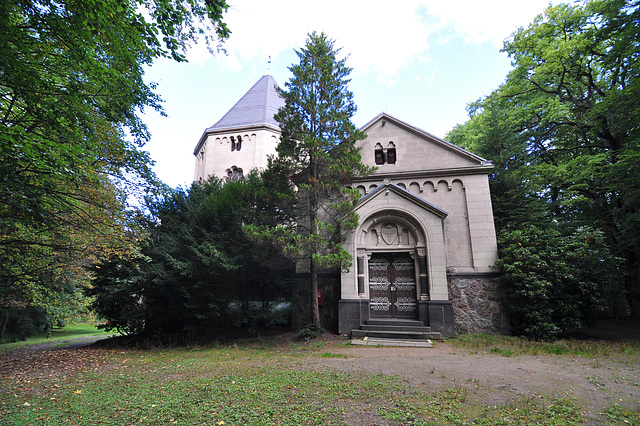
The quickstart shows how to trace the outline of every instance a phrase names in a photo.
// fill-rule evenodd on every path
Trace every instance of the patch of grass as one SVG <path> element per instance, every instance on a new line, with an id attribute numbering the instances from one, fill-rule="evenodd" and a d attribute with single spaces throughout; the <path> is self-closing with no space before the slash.
<path id="1" fill-rule="evenodd" d="M 597 375 L 593 375 L 595 376 L 587 376 L 587 380 L 588 380 L 590 384 L 597 386 L 605 386 L 605 385 L 601 377 Z"/>
<path id="2" fill-rule="evenodd" d="M 80 324 L 68 325 L 60 329 L 53 329 L 50 336 L 48 336 L 43 332 L 37 335 L 30 337 L 25 341 L 0 344 L 0 352 L 13 350 L 27 346 L 45 343 L 58 342 L 76 338 L 103 335 L 111 335 L 115 333 L 112 331 L 108 332 L 98 329 L 95 324 L 85 323 L 78 323 Z"/>
<path id="3" fill-rule="evenodd" d="M 500 355 L 507 357 L 510 357 L 515 355 L 514 351 L 510 350 L 512 349 L 507 349 L 499 347 L 493 347 L 488 350 L 489 353 Z"/>
<path id="4" fill-rule="evenodd" d="M 317 356 L 324 358 L 348 358 L 348 356 L 344 354 L 340 354 L 329 352 L 324 352 L 320 354 Z"/>
<path id="5" fill-rule="evenodd" d="M 38 385 L 32 393 L 20 395 L 3 395 L 9 399 L 2 407 L 11 406 L 9 412 L 2 413 L 5 419 L 22 423 L 63 423 L 85 419 L 97 422 L 128 424 L 141 421 L 146 423 L 215 424 L 222 421 L 228 424 L 297 424 L 302 423 L 323 424 L 336 421 L 353 414 L 352 404 L 384 395 L 394 387 L 396 379 L 376 378 L 376 386 L 361 386 L 366 377 L 340 373 L 321 373 L 291 369 L 291 364 L 296 358 L 274 353 L 272 363 L 251 350 L 230 348 L 201 350 L 177 350 L 146 352 L 127 351 L 118 353 L 114 362 L 119 368 L 96 372 L 86 372 L 55 386 L 43 383 Z"/>
<path id="6" fill-rule="evenodd" d="M 632 424 L 636 425 L 640 424 L 640 411 L 623 408 L 617 404 L 614 404 L 613 406 L 606 410 L 604 414 L 606 417 L 608 424 L 618 424 L 622 423 L 627 424 Z"/>
<path id="7" fill-rule="evenodd" d="M 535 341 L 512 336 L 481 334 L 461 335 L 447 341 L 457 347 L 468 349 L 473 353 L 486 352 L 506 356 L 529 355 L 568 355 L 592 357 L 609 356 L 615 353 L 619 354 L 630 355 L 640 354 L 640 342 L 634 341 L 615 343 L 603 341 L 581 340 L 568 339 L 551 342 Z"/>

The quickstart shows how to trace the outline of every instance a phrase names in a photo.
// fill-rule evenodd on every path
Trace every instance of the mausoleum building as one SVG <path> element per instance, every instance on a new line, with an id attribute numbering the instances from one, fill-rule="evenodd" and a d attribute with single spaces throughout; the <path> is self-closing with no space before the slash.
<path id="1" fill-rule="evenodd" d="M 501 293 L 494 281 L 494 264 L 497 260 L 497 247 L 488 179 L 493 164 L 484 159 L 384 112 L 361 127 L 367 138 L 358 142 L 364 164 L 378 167 L 374 173 L 353 183 L 363 196 L 356 207 L 360 226 L 348 234 L 344 246 L 354 258 L 353 267 L 329 284 L 321 308 L 323 318 L 341 334 L 365 336 L 376 331 L 412 328 L 429 331 L 433 337 L 449 337 L 461 332 L 504 333 L 508 328 L 501 304 Z M 272 117 L 283 104 L 275 89 L 276 81 L 266 74 L 215 124 L 205 130 L 194 151 L 196 157 L 195 180 L 202 180 L 212 175 L 232 180 L 239 179 L 252 168 L 265 168 L 268 154 L 275 154 L 279 136 L 278 124 Z M 330 277 L 324 280 L 325 284 L 333 281 Z"/>

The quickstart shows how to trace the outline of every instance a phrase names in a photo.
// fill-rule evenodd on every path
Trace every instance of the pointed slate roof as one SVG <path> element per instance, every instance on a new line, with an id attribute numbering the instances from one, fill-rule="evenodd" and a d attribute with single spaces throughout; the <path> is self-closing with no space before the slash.
<path id="1" fill-rule="evenodd" d="M 284 101 L 278 94 L 275 88 L 278 84 L 273 77 L 269 75 L 263 75 L 243 97 L 217 122 L 206 131 L 211 131 L 266 124 L 279 128 L 278 124 L 273 117 L 280 107 L 284 105 Z"/>

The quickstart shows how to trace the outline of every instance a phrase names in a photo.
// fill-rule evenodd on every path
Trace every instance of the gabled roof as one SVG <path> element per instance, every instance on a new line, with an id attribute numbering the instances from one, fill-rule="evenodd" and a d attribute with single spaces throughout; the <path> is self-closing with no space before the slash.
<path id="1" fill-rule="evenodd" d="M 280 107 L 284 106 L 284 100 L 280 97 L 276 91 L 277 83 L 273 77 L 269 75 L 263 75 L 243 97 L 217 122 L 206 130 L 211 131 L 267 124 L 278 128 L 278 124 L 273 117 Z"/>
<path id="2" fill-rule="evenodd" d="M 391 182 L 391 179 L 384 179 L 383 183 L 360 199 L 356 207 L 356 211 L 360 209 L 365 204 L 370 202 L 374 199 L 390 192 L 395 194 L 415 205 L 420 207 L 443 219 L 448 216 L 448 212 L 419 197 Z"/>
<path id="3" fill-rule="evenodd" d="M 365 132 L 377 123 L 383 120 L 393 123 L 397 126 L 422 137 L 443 148 L 456 153 L 460 156 L 465 158 L 481 166 L 492 166 L 492 162 L 453 144 L 430 133 L 409 124 L 384 112 L 379 114 L 363 126 L 361 127 L 361 131 Z"/>

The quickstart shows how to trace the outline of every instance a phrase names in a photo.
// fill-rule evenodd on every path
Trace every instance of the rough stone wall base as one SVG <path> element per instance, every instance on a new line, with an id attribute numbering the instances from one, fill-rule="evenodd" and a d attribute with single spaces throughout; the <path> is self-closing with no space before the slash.
<path id="1" fill-rule="evenodd" d="M 510 326 L 503 302 L 503 292 L 499 287 L 495 279 L 495 274 L 448 274 L 448 281 L 449 295 L 453 305 L 455 328 L 457 334 L 479 333 L 494 334 L 509 334 Z"/>

